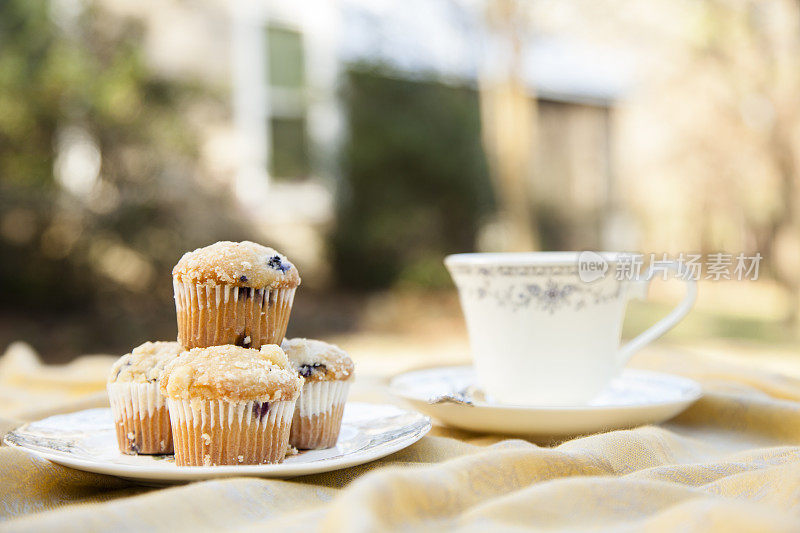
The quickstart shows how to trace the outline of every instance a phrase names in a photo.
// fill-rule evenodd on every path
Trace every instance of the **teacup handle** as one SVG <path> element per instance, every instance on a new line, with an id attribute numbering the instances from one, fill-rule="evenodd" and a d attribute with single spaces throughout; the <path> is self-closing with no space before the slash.
<path id="1" fill-rule="evenodd" d="M 621 347 L 618 353 L 618 358 L 620 365 L 625 365 L 632 355 L 673 328 L 688 314 L 695 302 L 697 294 L 697 285 L 695 279 L 682 279 L 687 284 L 685 297 L 668 315 Z M 630 289 L 629 297 L 644 300 L 647 295 L 647 291 L 656 271 L 656 266 L 651 264 L 642 280 L 633 280 L 633 285 Z M 658 269 L 666 267 L 680 273 L 679 264 L 675 262 L 659 262 Z"/>

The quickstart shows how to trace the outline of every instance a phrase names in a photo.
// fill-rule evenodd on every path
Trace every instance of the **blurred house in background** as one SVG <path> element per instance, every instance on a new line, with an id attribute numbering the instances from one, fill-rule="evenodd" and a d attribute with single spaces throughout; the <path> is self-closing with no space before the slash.
<path id="1" fill-rule="evenodd" d="M 299 223 L 325 226 L 333 220 L 333 197 L 341 172 L 339 153 L 352 130 L 346 96 L 348 74 L 379 66 L 378 76 L 421 84 L 442 84 L 477 93 L 481 77 L 502 59 L 503 40 L 487 27 L 485 2 L 453 2 L 449 0 L 406 2 L 343 0 L 335 2 L 318 2 L 311 10 L 292 2 L 237 2 L 233 13 L 234 90 L 237 130 L 246 146 L 236 182 L 249 191 L 263 191 L 263 198 L 244 194 L 243 201 L 286 213 L 280 217 L 296 229 Z M 587 46 L 530 36 L 524 43 L 522 75 L 529 98 L 539 100 L 529 111 L 536 116 L 538 135 L 528 148 L 535 155 L 525 180 L 546 216 L 540 218 L 547 237 L 544 247 L 580 248 L 619 247 L 622 243 L 602 231 L 622 204 L 615 194 L 612 140 L 612 106 L 633 81 L 629 66 L 621 65 L 619 56 L 601 55 Z M 499 249 L 503 243 L 491 242 L 491 233 L 482 247 Z M 313 247 L 320 252 L 317 259 L 324 263 L 324 249 Z M 293 238 L 286 247 L 299 243 Z"/>
<path id="2" fill-rule="evenodd" d="M 327 277 L 325 238 L 335 218 L 335 196 L 342 179 L 343 147 L 362 132 L 352 129 L 346 93 L 353 77 L 366 70 L 389 81 L 412 82 L 423 88 L 436 83 L 476 94 L 472 105 L 478 105 L 479 77 L 495 75 L 496 64 L 503 61 L 505 43 L 486 20 L 487 3 L 444 0 L 407 2 L 344 0 L 298 4 L 290 1 L 265 2 L 241 0 L 226 6 L 194 3 L 135 4 L 148 22 L 147 49 L 154 65 L 169 76 L 197 76 L 215 83 L 229 77 L 233 107 L 233 137 L 209 141 L 209 150 L 230 143 L 230 151 L 217 148 L 227 160 L 216 164 L 227 173 L 241 209 L 265 232 L 265 238 L 279 245 L 317 275 Z M 530 110 L 538 132 L 528 148 L 534 158 L 525 178 L 536 204 L 543 248 L 632 248 L 636 242 L 620 242 L 619 232 L 607 231 L 623 205 L 617 191 L 613 158 L 613 105 L 632 84 L 632 65 L 623 63 L 624 56 L 593 48 L 582 42 L 526 35 L 520 74 L 530 98 L 539 100 Z M 480 221 L 485 230 L 481 248 L 502 249 L 503 239 L 492 233 L 489 217 Z"/>
<path id="3" fill-rule="evenodd" d="M 221 239 L 264 241 L 286 252 L 301 267 L 305 290 L 293 322 L 307 334 L 312 320 L 321 327 L 356 328 L 369 308 L 362 303 L 385 290 L 387 302 L 402 293 L 441 299 L 432 289 L 453 288 L 442 264 L 443 255 L 456 251 L 532 249 L 631 249 L 660 253 L 761 252 L 765 259 L 758 284 L 717 283 L 702 288 L 700 307 L 709 313 L 696 334 L 711 326 L 722 335 L 794 340 L 800 313 L 800 122 L 796 100 L 800 85 L 800 6 L 791 0 L 600 0 L 313 0 L 302 2 L 247 0 L 7 0 L 0 5 L 0 338 L 39 338 L 41 324 L 49 324 L 48 349 L 51 353 L 126 347 L 147 338 L 172 336 L 170 269 L 182 252 Z M 345 293 L 353 297 L 353 317 L 336 323 L 339 307 L 326 314 L 310 307 Z"/>

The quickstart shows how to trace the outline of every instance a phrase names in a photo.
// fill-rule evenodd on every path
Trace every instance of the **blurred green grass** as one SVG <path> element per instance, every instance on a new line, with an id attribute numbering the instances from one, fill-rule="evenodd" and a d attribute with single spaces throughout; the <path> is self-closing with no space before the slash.
<path id="1" fill-rule="evenodd" d="M 793 329 L 781 321 L 769 316 L 746 315 L 736 310 L 725 312 L 719 309 L 694 308 L 684 320 L 662 338 L 666 341 L 680 343 L 714 339 L 737 340 L 774 345 L 800 346 L 800 341 Z M 667 303 L 631 301 L 629 305 L 623 328 L 623 337 L 629 339 L 637 335 L 666 315 L 675 306 Z"/>

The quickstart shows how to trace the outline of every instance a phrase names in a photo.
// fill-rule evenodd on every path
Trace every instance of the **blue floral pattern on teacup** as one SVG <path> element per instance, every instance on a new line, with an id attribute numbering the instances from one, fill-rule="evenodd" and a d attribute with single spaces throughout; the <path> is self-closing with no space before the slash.
<path id="1" fill-rule="evenodd" d="M 604 303 L 619 297 L 622 290 L 622 283 L 610 279 L 610 283 L 594 284 L 576 282 L 577 268 L 573 266 L 557 265 L 535 266 L 531 265 L 509 266 L 452 265 L 452 273 L 461 280 L 460 289 L 469 297 L 474 297 L 480 300 L 488 299 L 501 307 L 510 307 L 513 311 L 529 308 L 533 306 L 551 314 L 563 308 L 579 310 L 589 305 Z M 510 278 L 520 278 L 518 283 L 508 283 Z M 492 283 L 500 278 L 501 283 Z M 546 280 L 538 281 L 546 275 Z"/>

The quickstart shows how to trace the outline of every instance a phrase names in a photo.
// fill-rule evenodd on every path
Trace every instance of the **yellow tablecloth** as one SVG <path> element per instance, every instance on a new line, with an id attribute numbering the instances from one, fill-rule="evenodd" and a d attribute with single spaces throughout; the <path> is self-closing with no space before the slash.
<path id="1" fill-rule="evenodd" d="M 461 432 L 437 426 L 420 442 L 385 459 L 346 470 L 288 480 L 236 478 L 161 488 L 142 487 L 119 479 L 70 470 L 7 447 L 0 448 L 0 529 L 60 531 L 204 531 L 208 530 L 267 531 L 372 531 L 388 529 L 480 532 L 538 530 L 597 531 L 800 531 L 800 380 L 678 352 L 652 350 L 634 359 L 634 366 L 682 374 L 701 381 L 706 396 L 670 424 L 582 437 L 554 445 Z M 63 367 L 43 367 L 29 347 L 17 343 L 0 360 L 0 433 L 22 420 L 105 404 L 104 379 L 111 357 L 90 355 Z M 352 399 L 390 401 L 379 375 L 360 375 Z"/>

